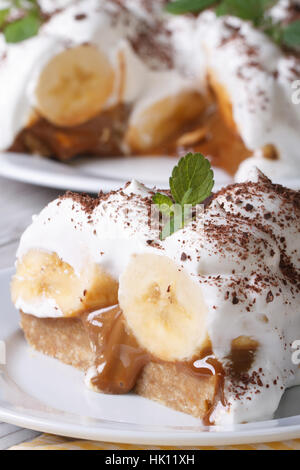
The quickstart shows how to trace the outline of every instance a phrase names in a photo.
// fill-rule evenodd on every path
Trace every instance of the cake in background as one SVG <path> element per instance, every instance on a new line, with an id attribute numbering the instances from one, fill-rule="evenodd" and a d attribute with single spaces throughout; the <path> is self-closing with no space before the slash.
<path id="1" fill-rule="evenodd" d="M 228 15 L 218 17 L 213 7 L 198 14 L 174 15 L 166 12 L 164 0 L 80 0 L 72 1 L 38 0 L 42 22 L 35 36 L 19 42 L 12 32 L 6 35 L 4 27 L 16 21 L 13 14 L 3 21 L 0 36 L 0 86 L 3 91 L 0 96 L 0 149 L 34 153 L 66 161 L 78 155 L 114 156 L 119 155 L 179 155 L 187 150 L 199 151 L 209 156 L 213 165 L 221 167 L 241 180 L 254 163 L 269 176 L 294 177 L 299 174 L 300 109 L 292 101 L 292 84 L 300 75 L 300 60 L 297 50 L 281 46 L 252 22 Z M 275 24 L 290 24 L 299 18 L 299 3 L 291 0 L 263 2 L 269 6 L 268 17 Z"/>

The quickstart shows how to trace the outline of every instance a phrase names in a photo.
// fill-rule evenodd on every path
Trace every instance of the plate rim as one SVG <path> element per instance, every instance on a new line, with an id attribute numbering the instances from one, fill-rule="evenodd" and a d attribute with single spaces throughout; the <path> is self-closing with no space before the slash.
<path id="1" fill-rule="evenodd" d="M 120 175 L 108 175 L 106 170 L 103 174 L 97 172 L 95 176 L 84 169 L 80 171 L 80 163 L 84 162 L 84 156 L 78 159 L 68 163 L 44 158 L 40 156 L 23 153 L 4 152 L 0 150 L 0 176 L 11 180 L 48 188 L 64 191 L 68 190 L 93 194 L 98 194 L 100 189 L 106 192 L 118 189 L 131 178 L 127 175 L 122 176 Z M 275 182 L 294 189 L 300 189 L 300 177 L 279 180 L 277 177 Z M 221 171 L 217 185 L 218 189 L 226 186 L 235 180 L 223 170 L 219 168 L 214 169 Z M 17 161 L 21 158 L 30 158 L 31 165 L 22 164 Z M 155 180 L 151 181 L 147 179 L 146 184 L 150 186 L 155 186 Z M 128 158 L 143 158 L 150 159 L 151 155 L 138 157 L 130 156 Z M 45 163 L 45 168 L 38 167 L 44 159 Z M 101 157 L 107 162 L 110 157 Z M 115 161 L 119 158 L 124 161 L 125 157 L 116 157 Z M 95 157 L 95 162 L 100 161 L 100 158 Z M 165 156 L 165 158 L 174 158 L 169 156 Z M 151 157 L 157 159 L 157 155 Z M 35 167 L 34 161 L 37 162 Z M 157 184 L 162 187 L 161 183 Z"/>
<path id="2" fill-rule="evenodd" d="M 10 424 L 35 431 L 48 434 L 52 434 L 71 438 L 112 443 L 150 445 L 190 446 L 192 445 L 200 447 L 205 446 L 226 446 L 264 443 L 280 441 L 285 441 L 299 438 L 300 434 L 300 425 L 293 425 L 282 428 L 278 428 L 237 432 L 224 431 L 210 432 L 206 431 L 179 433 L 178 432 L 158 433 L 154 431 L 146 432 L 145 430 L 141 431 L 119 430 L 97 427 L 93 430 L 83 425 L 60 424 L 56 424 L 46 418 L 27 417 L 23 417 L 16 413 L 6 411 L 0 406 L 0 419 Z"/>
<path id="3" fill-rule="evenodd" d="M 31 410 L 23 410 L 14 411 L 0 403 L 0 420 L 10 424 L 40 432 L 80 439 L 115 443 L 117 442 L 125 444 L 188 446 L 192 445 L 199 446 L 222 446 L 262 443 L 287 440 L 300 438 L 300 414 L 290 417 L 258 422 L 257 424 L 268 426 L 262 428 L 255 428 L 256 423 L 250 423 L 245 425 L 236 425 L 242 429 L 234 430 L 203 426 L 199 422 L 199 428 L 204 428 L 196 431 L 196 426 L 179 426 L 169 425 L 165 426 L 155 425 L 146 426 L 142 424 L 128 423 L 98 419 L 94 418 L 93 425 L 83 423 L 78 420 L 78 424 L 74 423 L 67 419 L 63 422 L 63 417 L 59 416 L 59 420 L 50 412 L 39 412 L 39 415 L 34 415 Z M 7 281 L 15 269 L 11 267 L 0 270 L 0 282 Z M 298 424 L 287 424 L 280 426 L 280 422 L 299 419 Z M 79 416 L 75 413 L 66 412 L 66 417 Z M 3 322 L 8 312 L 4 307 Z M 3 367 L 0 366 L 0 376 L 3 375 Z M 126 429 L 127 425 L 137 429 Z M 243 426 L 249 427 L 243 430 Z M 123 425 L 118 429 L 119 424 Z M 271 427 L 268 427 L 269 422 Z"/>
<path id="4" fill-rule="evenodd" d="M 107 169 L 101 174 L 100 168 L 93 177 L 93 168 L 81 167 L 82 164 L 97 163 L 101 164 L 101 160 L 107 164 L 111 159 L 115 164 L 119 161 L 123 163 L 130 160 L 130 164 L 133 165 L 135 160 L 147 164 L 149 160 L 158 161 L 158 156 L 153 155 L 118 157 L 98 157 L 88 156 L 86 163 L 84 156 L 69 162 L 63 162 L 39 156 L 24 153 L 4 152 L 0 152 L 0 176 L 11 180 L 48 188 L 96 194 L 101 190 L 107 192 L 118 189 L 133 177 L 126 170 L 125 176 L 117 175 L 108 175 Z M 233 183 L 233 178 L 223 169 L 214 167 L 215 171 L 219 172 L 217 184 L 219 189 L 229 184 Z M 146 177 L 142 178 L 138 176 L 135 178 L 143 182 L 148 186 L 166 187 L 169 172 L 165 183 Z M 180 157 L 162 156 L 166 162 L 166 160 L 177 162 Z M 25 164 L 28 157 L 30 164 Z M 114 167 L 110 170 L 113 174 Z"/>
<path id="5" fill-rule="evenodd" d="M 64 173 L 46 174 L 46 170 L 43 171 L 44 176 L 41 180 L 41 171 L 38 171 L 34 168 L 22 168 L 22 172 L 16 172 L 17 165 L 12 161 L 8 161 L 10 157 L 15 155 L 19 156 L 24 154 L 17 154 L 5 152 L 0 152 L 0 176 L 15 181 L 53 189 L 64 190 L 62 191 L 71 190 L 79 192 L 98 193 L 101 188 L 104 191 L 116 190 L 125 182 L 121 179 L 106 178 L 105 176 L 93 177 L 86 175 L 77 175 L 75 170 L 71 166 L 67 167 L 69 171 L 73 169 L 74 171 L 74 175 L 68 175 L 68 182 L 66 185 L 66 176 Z M 62 162 L 51 161 L 52 163 L 61 165 L 63 167 L 68 166 Z M 32 158 L 42 159 L 42 157 L 33 155 L 27 155 Z"/>

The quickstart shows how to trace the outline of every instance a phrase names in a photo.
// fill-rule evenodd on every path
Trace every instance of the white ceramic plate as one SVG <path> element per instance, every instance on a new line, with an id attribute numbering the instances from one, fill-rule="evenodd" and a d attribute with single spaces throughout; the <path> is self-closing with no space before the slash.
<path id="1" fill-rule="evenodd" d="M 15 180 L 38 185 L 66 190 L 80 191 L 92 193 L 98 193 L 100 189 L 106 191 L 117 189 L 124 183 L 133 178 L 141 181 L 149 185 L 164 188 L 169 186 L 168 180 L 177 159 L 173 157 L 154 157 L 100 158 L 85 158 L 77 159 L 67 164 L 32 155 L 7 153 L 0 153 L 0 175 Z M 215 173 L 216 184 L 218 188 L 231 183 L 231 178 L 223 171 L 216 168 Z"/>
<path id="2" fill-rule="evenodd" d="M 1 300 L 0 321 L 0 340 L 5 341 L 7 358 L 6 365 L 0 366 L 0 420 L 34 430 L 78 438 L 115 442 L 155 445 L 199 446 L 204 445 L 229 445 L 291 439 L 300 437 L 300 387 L 296 387 L 286 393 L 274 420 L 264 422 L 247 424 L 226 428 L 202 426 L 198 420 L 132 394 L 121 396 L 101 395 L 87 390 L 84 385 L 82 373 L 53 359 L 44 356 L 29 349 L 18 326 L 18 313 L 11 304 L 9 290 L 10 280 L 13 270 L 0 271 L 0 296 Z"/>
<path id="3" fill-rule="evenodd" d="M 169 177 L 178 159 L 171 157 L 139 157 L 93 158 L 89 157 L 77 159 L 67 164 L 28 154 L 0 153 L 0 175 L 10 179 L 37 185 L 65 190 L 92 193 L 97 193 L 101 190 L 106 191 L 117 189 L 126 182 L 134 178 L 150 186 L 155 186 L 162 189 L 169 187 Z M 214 167 L 215 181 L 214 191 L 233 182 L 232 178 L 223 170 Z M 285 180 L 278 178 L 275 182 L 294 189 L 300 189 L 300 179 Z"/>

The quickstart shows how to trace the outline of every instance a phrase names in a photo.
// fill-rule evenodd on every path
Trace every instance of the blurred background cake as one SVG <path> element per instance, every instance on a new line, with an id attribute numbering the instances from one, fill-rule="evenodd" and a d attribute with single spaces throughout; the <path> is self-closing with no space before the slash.
<path id="1" fill-rule="evenodd" d="M 189 151 L 199 151 L 208 156 L 214 166 L 221 167 L 241 180 L 254 163 L 269 176 L 286 178 L 299 174 L 300 108 L 292 101 L 293 85 L 300 72 L 300 61 L 297 49 L 284 47 L 250 21 L 227 15 L 218 17 L 213 7 L 197 14 L 174 15 L 167 12 L 164 6 L 169 2 L 162 0 L 38 0 L 42 23 L 36 35 L 23 41 L 8 41 L 4 33 L 0 34 L 0 149 L 41 155 L 67 161 L 77 156 L 180 155 Z M 289 24 L 300 18 L 300 8 L 297 1 L 283 0 L 269 3 L 268 18 L 276 24 Z M 5 25 L 17 20 L 7 16 Z"/>

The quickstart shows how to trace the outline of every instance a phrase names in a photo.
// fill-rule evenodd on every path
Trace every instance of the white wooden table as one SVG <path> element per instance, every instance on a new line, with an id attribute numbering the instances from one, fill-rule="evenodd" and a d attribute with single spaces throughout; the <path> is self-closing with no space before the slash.
<path id="1" fill-rule="evenodd" d="M 26 227 L 30 224 L 32 215 L 39 212 L 48 202 L 56 198 L 61 192 L 24 184 L 0 178 L 0 269 L 11 267 L 14 263 L 16 250 L 20 236 Z M 11 425 L 0 422 L 0 450 L 7 449 L 16 444 L 33 439 L 38 433 L 29 430 L 21 429 Z"/>

